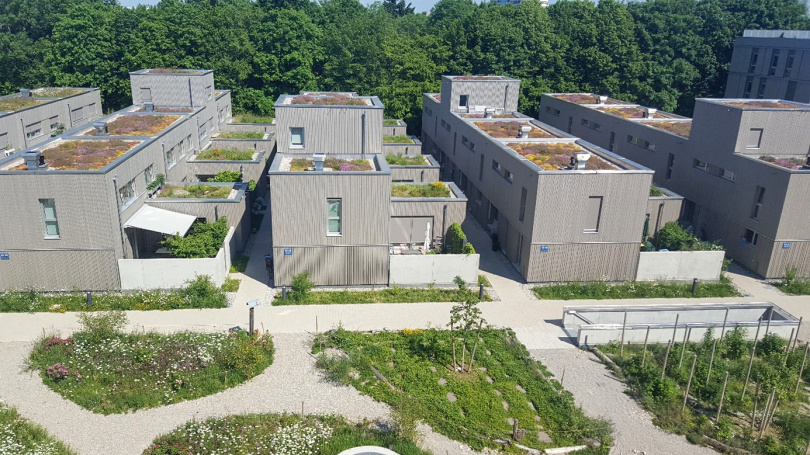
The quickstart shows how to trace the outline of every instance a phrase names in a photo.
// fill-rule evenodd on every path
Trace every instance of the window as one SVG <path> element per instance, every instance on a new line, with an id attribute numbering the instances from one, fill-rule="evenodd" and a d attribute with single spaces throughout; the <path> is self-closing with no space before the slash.
<path id="1" fill-rule="evenodd" d="M 327 228 L 327 235 L 342 235 L 342 199 L 327 199 L 327 213 L 328 217 Z"/>
<path id="2" fill-rule="evenodd" d="M 707 171 L 708 173 L 709 168 L 709 164 L 705 162 L 695 159 L 693 163 L 693 167 L 703 171 Z"/>
<path id="3" fill-rule="evenodd" d="M 290 147 L 303 148 L 304 146 L 304 128 L 300 127 L 291 127 L 290 130 Z"/>
<path id="4" fill-rule="evenodd" d="M 427 109 L 428 116 L 432 117 L 433 115 L 432 109 L 428 108 Z"/>
<path id="5" fill-rule="evenodd" d="M 484 158 L 483 153 L 480 157 L 479 168 L 479 182 L 482 181 L 483 176 L 484 162 Z"/>
<path id="6" fill-rule="evenodd" d="M 92 103 L 87 106 L 87 115 L 90 116 L 95 115 L 96 113 L 96 103 Z"/>
<path id="7" fill-rule="evenodd" d="M 525 217 L 525 213 L 527 194 L 527 189 L 523 186 L 521 193 L 520 205 L 519 220 L 521 222 L 523 222 Z"/>
<path id="8" fill-rule="evenodd" d="M 591 121 L 584 119 L 585 118 L 581 119 L 581 123 L 582 125 L 595 130 L 597 131 L 601 131 L 602 125 Z"/>
<path id="9" fill-rule="evenodd" d="M 748 73 L 755 73 L 758 59 L 759 52 L 759 48 L 753 48 L 752 51 L 750 60 L 749 65 Z"/>
<path id="10" fill-rule="evenodd" d="M 212 86 L 207 86 L 206 89 L 206 94 L 207 100 L 211 100 L 213 96 L 213 93 Z"/>
<path id="11" fill-rule="evenodd" d="M 795 94 L 797 86 L 797 81 L 793 80 L 788 82 L 788 85 L 785 96 L 785 99 L 790 100 L 795 100 Z"/>
<path id="12" fill-rule="evenodd" d="M 761 141 L 762 137 L 763 129 L 759 128 L 751 128 L 747 137 L 746 148 L 749 149 L 759 149 L 761 145 Z"/>
<path id="13" fill-rule="evenodd" d="M 199 140 L 202 142 L 207 136 L 206 135 L 207 130 L 205 124 L 199 126 L 198 131 Z"/>
<path id="14" fill-rule="evenodd" d="M 145 188 L 149 186 L 152 182 L 154 180 L 153 171 L 153 167 L 154 166 L 150 165 L 144 170 L 144 174 Z"/>
<path id="15" fill-rule="evenodd" d="M 495 160 L 492 160 L 492 169 L 499 173 L 500 175 L 500 172 L 501 168 L 499 163 Z"/>
<path id="16" fill-rule="evenodd" d="M 725 169 L 721 169 L 721 177 L 725 179 L 730 181 L 734 181 L 735 179 L 735 173 L 732 171 Z"/>
<path id="17" fill-rule="evenodd" d="M 746 79 L 746 81 L 744 89 L 743 98 L 749 98 L 751 94 L 753 87 L 753 77 L 749 75 Z"/>
<path id="18" fill-rule="evenodd" d="M 787 78 L 791 77 L 793 66 L 795 61 L 795 57 L 796 51 L 791 49 L 788 53 L 784 70 L 783 77 Z"/>
<path id="19" fill-rule="evenodd" d="M 481 189 L 477 189 L 476 202 L 479 206 L 482 204 L 482 194 L 480 190 Z"/>
<path id="20" fill-rule="evenodd" d="M 442 128 L 446 128 L 447 124 L 445 120 L 443 119 L 441 119 L 441 126 Z"/>
<path id="21" fill-rule="evenodd" d="M 772 54 L 769 71 L 768 74 L 769 76 L 773 76 L 776 74 L 776 70 L 778 66 L 780 51 L 779 49 L 775 49 Z"/>
<path id="22" fill-rule="evenodd" d="M 547 106 L 545 107 L 546 112 L 550 114 L 555 116 L 559 116 L 560 114 L 560 110 Z"/>
<path id="23" fill-rule="evenodd" d="M 639 138 L 637 138 L 637 137 L 630 135 L 627 136 L 627 141 L 632 144 L 637 145 L 639 145 Z"/>
<path id="24" fill-rule="evenodd" d="M 742 238 L 741 239 L 741 243 L 744 243 L 749 245 L 754 246 L 757 244 L 758 238 L 758 233 L 749 229 L 746 229 L 744 234 Z"/>
<path id="25" fill-rule="evenodd" d="M 756 98 L 759 99 L 763 99 L 764 97 L 767 81 L 767 79 L 763 77 L 764 78 L 760 78 L 760 80 L 759 84 Z"/>
<path id="26" fill-rule="evenodd" d="M 121 208 L 122 210 L 133 202 L 137 198 L 137 194 L 135 188 L 134 180 L 132 180 L 127 183 L 119 188 L 119 197 L 121 204 Z"/>
<path id="27" fill-rule="evenodd" d="M 451 127 L 449 123 L 446 123 L 445 125 L 445 129 L 449 132 L 451 131 Z"/>
<path id="28" fill-rule="evenodd" d="M 59 123 L 58 116 L 54 116 L 49 119 L 49 127 L 50 131 L 53 131 L 58 129 L 59 127 Z"/>
<path id="29" fill-rule="evenodd" d="M 48 239 L 56 239 L 60 238 L 60 234 L 55 206 L 55 199 L 41 199 L 40 201 L 43 211 L 44 216 L 45 238 Z"/>
<path id="30" fill-rule="evenodd" d="M 650 142 L 646 140 L 643 141 L 644 148 L 653 151 L 655 150 L 655 144 Z"/>
<path id="31" fill-rule="evenodd" d="M 757 220 L 762 207 L 764 199 L 765 189 L 764 187 L 757 186 L 755 193 L 754 204 L 752 208 L 751 218 Z"/>
<path id="32" fill-rule="evenodd" d="M 600 196 L 590 196 L 588 200 L 586 208 L 585 224 L 584 233 L 597 233 L 599 229 L 599 225 L 603 198 Z"/>
<path id="33" fill-rule="evenodd" d="M 177 158 L 175 147 L 171 148 L 165 152 L 167 168 L 169 168 L 173 166 L 177 161 L 178 156 Z"/>
<path id="34" fill-rule="evenodd" d="M 511 171 L 504 169 L 504 178 L 511 183 L 512 183 L 513 179 L 513 175 L 511 172 Z"/>
<path id="35" fill-rule="evenodd" d="M 473 152 L 475 151 L 475 143 L 471 141 L 470 141 L 469 145 L 469 149 Z"/>
<path id="36" fill-rule="evenodd" d="M 609 141 L 609 145 L 608 150 L 612 152 L 614 151 L 615 137 L 615 132 L 611 132 L 610 135 Z"/>
<path id="37" fill-rule="evenodd" d="M 464 108 L 464 109 L 468 108 L 469 104 L 469 95 L 460 95 L 459 100 L 459 108 Z"/>
<path id="38" fill-rule="evenodd" d="M 29 139 L 38 137 L 43 135 L 42 134 L 41 122 L 37 122 L 26 126 L 26 138 Z"/>
<path id="39" fill-rule="evenodd" d="M 462 145 L 467 146 L 468 146 L 469 142 L 469 141 L 467 137 L 462 135 Z"/>
<path id="40" fill-rule="evenodd" d="M 673 153 L 669 153 L 668 158 L 668 160 L 666 172 L 666 179 L 671 179 L 672 175 L 672 172 L 674 164 L 675 157 Z"/>
<path id="41" fill-rule="evenodd" d="M 83 120 L 84 118 L 84 110 L 81 106 L 79 108 L 72 110 L 70 115 L 71 117 L 71 121 L 74 122 L 79 122 Z"/>

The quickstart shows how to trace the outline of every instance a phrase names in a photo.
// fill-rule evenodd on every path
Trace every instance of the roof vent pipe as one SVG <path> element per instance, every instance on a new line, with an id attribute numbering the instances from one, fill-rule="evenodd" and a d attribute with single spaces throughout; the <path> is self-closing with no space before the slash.
<path id="1" fill-rule="evenodd" d="M 154 105 L 152 101 L 144 101 L 143 103 L 145 113 L 146 112 L 154 112 Z"/>
<path id="2" fill-rule="evenodd" d="M 93 122 L 93 127 L 95 128 L 96 136 L 104 136 L 109 135 L 108 125 L 106 121 L 100 121 L 98 122 Z"/>
<path id="3" fill-rule="evenodd" d="M 26 98 L 28 98 L 32 96 L 31 94 L 31 90 L 29 89 L 20 89 L 20 93 L 21 97 Z"/>
<path id="4" fill-rule="evenodd" d="M 528 138 L 532 127 L 528 125 L 524 125 L 526 126 L 521 126 L 520 131 L 518 138 L 523 139 L 524 139 Z"/>
<path id="5" fill-rule="evenodd" d="M 598 102 L 597 104 L 603 105 L 604 103 L 605 105 L 608 98 L 608 96 L 606 95 L 599 95 L 598 98 Z"/>
<path id="6" fill-rule="evenodd" d="M 22 155 L 28 170 L 39 170 L 39 164 L 41 156 L 41 152 L 37 151 L 30 151 L 32 152 L 27 152 Z"/>
<path id="7" fill-rule="evenodd" d="M 576 164 L 575 170 L 585 170 L 587 161 L 591 158 L 591 154 L 587 152 L 574 153 L 574 157 Z"/>
<path id="8" fill-rule="evenodd" d="M 653 108 L 644 108 L 643 111 L 643 118 L 652 118 L 656 115 L 657 109 Z"/>
<path id="9" fill-rule="evenodd" d="M 495 108 L 486 108 L 485 111 L 485 118 L 493 118 L 493 116 L 495 112 Z"/>
<path id="10" fill-rule="evenodd" d="M 320 172 L 324 171 L 324 166 L 325 154 L 313 154 L 313 159 L 315 171 Z"/>

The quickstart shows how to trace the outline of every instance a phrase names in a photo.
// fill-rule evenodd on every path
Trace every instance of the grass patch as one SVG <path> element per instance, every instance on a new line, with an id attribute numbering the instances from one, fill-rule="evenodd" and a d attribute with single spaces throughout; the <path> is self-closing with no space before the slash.
<path id="1" fill-rule="evenodd" d="M 345 304 L 354 303 L 358 304 L 371 303 L 408 303 L 431 302 L 458 302 L 470 299 L 477 299 L 477 290 L 450 288 L 443 289 L 433 288 L 406 288 L 395 286 L 390 288 L 367 291 L 317 291 L 309 292 L 299 300 L 295 301 L 291 298 L 286 300 L 278 299 L 274 300 L 273 305 L 299 305 L 322 304 Z M 486 293 L 483 300 L 490 301 L 490 297 Z"/>
<path id="2" fill-rule="evenodd" d="M 221 132 L 217 138 L 224 139 L 246 139 L 259 140 L 264 138 L 265 133 L 261 132 L 247 131 L 240 132 Z"/>
<path id="3" fill-rule="evenodd" d="M 156 196 L 160 198 L 196 198 L 219 199 L 227 199 L 232 189 L 232 186 L 196 184 L 186 185 L 179 185 L 166 184 L 163 188 Z"/>
<path id="4" fill-rule="evenodd" d="M 8 98 L 0 99 L 0 112 L 11 112 L 33 106 L 43 102 L 30 97 L 13 96 Z"/>
<path id="5" fill-rule="evenodd" d="M 237 292 L 240 286 L 241 280 L 234 278 L 226 278 L 224 283 L 222 284 L 221 288 L 223 292 Z"/>
<path id="6" fill-rule="evenodd" d="M 0 313 L 19 312 L 47 312 L 86 311 L 135 310 L 141 311 L 156 310 L 219 308 L 227 308 L 227 299 L 223 292 L 213 284 L 208 276 L 202 275 L 186 282 L 186 287 L 170 291 L 153 290 L 128 293 L 105 292 L 92 294 L 92 305 L 88 306 L 85 293 L 42 294 L 32 290 L 25 292 L 0 292 Z"/>
<path id="7" fill-rule="evenodd" d="M 91 411 L 105 415 L 155 407 L 210 395 L 240 384 L 259 374 L 273 362 L 273 338 L 268 334 L 261 335 L 242 332 L 237 334 L 181 332 L 169 335 L 154 333 L 125 333 L 120 330 L 127 324 L 123 313 L 102 313 L 95 316 L 85 313 L 80 319 L 84 327 L 67 339 L 50 336 L 39 339 L 28 359 L 30 370 L 38 370 L 44 384 L 65 398 Z"/>
<path id="8" fill-rule="evenodd" d="M 198 160 L 212 160 L 235 161 L 252 161 L 255 150 L 230 148 L 214 148 L 201 151 L 196 158 Z"/>
<path id="9" fill-rule="evenodd" d="M 246 269 L 249 262 L 250 257 L 242 254 L 238 254 L 231 258 L 231 262 L 230 273 L 244 273 Z"/>
<path id="10" fill-rule="evenodd" d="M 650 188 L 650 196 L 654 197 L 658 197 L 663 196 L 665 195 L 663 191 L 662 191 L 658 188 L 656 186 L 652 185 Z"/>
<path id="11" fill-rule="evenodd" d="M 487 329 L 481 331 L 472 372 L 463 373 L 452 369 L 451 331 L 410 329 L 372 334 L 355 333 L 339 329 L 318 336 L 314 342 L 313 353 L 319 353 L 325 348 L 337 348 L 344 352 L 345 356 L 320 356 L 316 364 L 333 380 L 350 385 L 379 401 L 387 403 L 400 412 L 406 410 L 438 432 L 479 450 L 485 447 L 501 447 L 493 440 L 499 438 L 510 439 L 512 425 L 507 422 L 507 418 L 518 419 L 521 427 L 527 429 L 522 444 L 537 449 L 578 444 L 581 437 L 595 438 L 603 443 L 603 447 L 591 453 L 608 454 L 610 443 L 610 424 L 585 417 L 571 395 L 554 380 L 543 365 L 532 359 L 524 346 L 517 342 L 512 331 Z M 553 441 L 549 444 L 541 442 L 536 426 L 537 418 Z M 396 390 L 379 380 L 372 371 L 372 366 L 384 376 Z M 466 352 L 468 357 L 474 342 L 468 338 Z M 457 356 L 461 357 L 461 340 L 457 339 Z M 516 448 L 506 448 L 508 452 L 525 453 Z M 443 385 L 438 382 L 442 379 L 447 382 Z"/>
<path id="12" fill-rule="evenodd" d="M 451 191 L 443 182 L 435 182 L 430 184 L 393 184 L 391 187 L 391 197 L 432 198 L 447 198 L 451 197 Z"/>
<path id="13" fill-rule="evenodd" d="M 42 454 L 53 455 L 76 455 L 76 453 L 65 445 L 52 437 L 40 426 L 22 418 L 15 409 L 0 404 L 0 453 L 5 454 L 28 455 Z"/>
<path id="14" fill-rule="evenodd" d="M 607 299 L 660 298 L 692 297 L 696 298 L 709 297 L 735 297 L 740 296 L 730 279 L 722 275 L 719 282 L 699 282 L 696 294 L 691 294 L 692 284 L 676 282 L 632 282 L 613 284 L 600 281 L 596 282 L 578 282 L 541 286 L 537 286 L 532 289 L 537 298 L 543 300 Z"/>
<path id="15" fill-rule="evenodd" d="M 51 87 L 49 88 L 44 88 L 38 89 L 33 91 L 33 95 L 37 97 L 50 98 L 63 98 L 78 94 L 83 92 L 83 90 L 71 88 L 59 87 Z"/>
<path id="16" fill-rule="evenodd" d="M 781 282 L 774 284 L 777 288 L 786 293 L 794 295 L 810 295 L 810 279 L 801 279 L 797 278 L 797 272 L 795 268 L 788 268 L 785 273 L 785 276 Z"/>
<path id="17" fill-rule="evenodd" d="M 413 139 L 406 135 L 397 135 L 395 136 L 383 136 L 383 142 L 386 143 L 400 144 L 401 143 L 414 143 Z"/>
<path id="18" fill-rule="evenodd" d="M 367 159 L 356 159 L 326 158 L 323 165 L 325 170 L 342 172 L 353 171 L 371 171 L 375 169 L 371 162 Z M 293 172 L 306 171 L 314 168 L 314 161 L 310 158 L 295 158 L 291 160 L 290 169 Z"/>
<path id="19" fill-rule="evenodd" d="M 335 455 L 349 448 L 368 445 L 389 448 L 401 455 L 428 455 L 412 442 L 389 430 L 383 429 L 374 422 L 351 423 L 341 416 L 307 416 L 303 418 L 297 415 L 281 414 L 248 414 L 209 419 L 201 422 L 191 421 L 156 439 L 151 446 L 144 451 L 143 455 L 162 455 L 175 452 L 177 446 L 185 448 L 182 453 L 262 453 L 308 455 Z"/>
<path id="20" fill-rule="evenodd" d="M 97 170 L 104 167 L 136 146 L 138 142 L 129 142 L 116 139 L 109 140 L 81 140 L 59 141 L 56 146 L 43 150 L 42 155 L 50 168 L 58 170 Z"/>
<path id="21" fill-rule="evenodd" d="M 399 125 L 399 121 L 396 119 L 384 119 L 383 122 L 383 126 L 397 126 Z"/>
<path id="22" fill-rule="evenodd" d="M 720 441 L 726 445 L 759 454 L 804 455 L 810 432 L 810 416 L 805 415 L 801 403 L 808 401 L 806 394 L 800 386 L 799 393 L 793 394 L 804 353 L 802 348 L 786 352 L 786 341 L 772 333 L 759 339 L 744 399 L 742 393 L 748 371 L 752 342 L 746 340 L 744 329 L 729 330 L 714 350 L 714 333 L 705 336 L 701 342 L 685 344 L 675 343 L 671 349 L 663 380 L 661 374 L 667 349 L 665 345 L 648 345 L 645 363 L 642 367 L 642 346 L 625 346 L 623 358 L 619 356 L 620 347 L 616 343 L 601 347 L 606 354 L 617 363 L 628 383 L 635 398 L 656 416 L 655 423 L 662 428 L 680 434 L 686 434 L 690 441 L 699 442 L 706 436 Z M 774 386 L 779 402 L 771 425 L 761 439 L 757 438 L 759 425 L 763 419 L 768 396 Z M 692 398 L 682 413 L 683 398 L 695 355 L 697 359 L 689 394 Z M 729 373 L 720 421 L 715 421 L 726 371 Z M 751 418 L 755 400 L 757 402 L 754 424 L 755 431 L 751 431 Z M 711 377 L 707 374 L 714 351 Z M 683 350 L 685 354 L 683 364 L 679 361 Z M 805 368 L 804 380 L 810 376 Z"/>
<path id="23" fill-rule="evenodd" d="M 233 116 L 232 123 L 238 123 L 261 124 L 271 124 L 274 120 L 272 116 L 266 116 L 255 114 L 246 113 L 244 114 L 238 114 Z"/>
<path id="24" fill-rule="evenodd" d="M 479 285 L 483 284 L 486 287 L 491 287 L 491 284 L 485 275 L 481 274 L 478 277 L 478 281 Z"/>
<path id="25" fill-rule="evenodd" d="M 400 166 L 424 166 L 429 164 L 426 158 L 420 155 L 410 156 L 399 154 L 389 154 L 384 157 L 389 165 Z"/>

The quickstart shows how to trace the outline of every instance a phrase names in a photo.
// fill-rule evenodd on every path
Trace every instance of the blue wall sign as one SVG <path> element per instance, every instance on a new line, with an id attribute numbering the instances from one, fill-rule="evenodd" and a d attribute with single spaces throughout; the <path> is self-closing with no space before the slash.
<path id="1" fill-rule="evenodd" d="M 10 254 L 7 252 L 0 252 L 0 260 L 10 260 Z"/>
<path id="2" fill-rule="evenodd" d="M 291 248 L 285 248 L 284 251 L 284 255 L 287 256 L 291 256 L 293 253 L 293 249 Z"/>
<path id="3" fill-rule="evenodd" d="M 548 252 L 549 250 L 549 246 L 545 245 L 541 245 L 540 250 L 542 252 Z"/>
<path id="4" fill-rule="evenodd" d="M 791 245 L 791 243 L 789 242 L 784 242 L 782 245 L 782 249 L 789 249 Z"/>

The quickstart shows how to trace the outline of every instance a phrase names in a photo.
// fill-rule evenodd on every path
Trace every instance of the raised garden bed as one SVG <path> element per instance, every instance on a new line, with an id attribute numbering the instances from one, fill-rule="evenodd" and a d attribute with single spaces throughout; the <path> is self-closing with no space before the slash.
<path id="1" fill-rule="evenodd" d="M 641 122 L 642 124 L 659 129 L 682 136 L 688 138 L 691 132 L 692 122 L 690 121 L 675 122 L 663 121 L 659 121 L 657 122 Z"/>
<path id="2" fill-rule="evenodd" d="M 410 137 L 406 135 L 399 135 L 395 136 L 383 136 L 383 143 L 391 143 L 395 144 L 408 143 L 414 143 L 414 140 Z"/>
<path id="3" fill-rule="evenodd" d="M 153 136 L 163 130 L 170 125 L 176 120 L 180 118 L 179 116 L 159 115 L 123 115 L 106 124 L 110 136 Z M 84 134 L 86 136 L 97 136 L 97 131 L 95 128 Z"/>
<path id="4" fill-rule="evenodd" d="M 244 131 L 242 132 L 222 132 L 216 137 L 219 139 L 243 139 L 260 140 L 264 138 L 265 133 L 262 132 Z"/>
<path id="5" fill-rule="evenodd" d="M 359 98 L 341 94 L 329 94 L 327 95 L 300 95 L 290 98 L 290 104 L 297 105 L 343 105 L 362 106 L 371 105 L 367 99 Z"/>
<path id="6" fill-rule="evenodd" d="M 429 184 L 393 184 L 391 187 L 391 196 L 394 197 L 417 198 L 450 198 L 452 194 L 449 188 L 443 182 L 436 182 Z"/>
<path id="7" fill-rule="evenodd" d="M 222 148 L 213 148 L 201 151 L 196 157 L 196 160 L 212 160 L 235 161 L 252 161 L 255 151 L 250 149 Z"/>
<path id="8" fill-rule="evenodd" d="M 341 172 L 360 171 L 371 171 L 375 168 L 370 161 L 366 159 L 354 159 L 326 158 L 324 161 L 324 170 Z M 310 158 L 293 158 L 290 164 L 290 171 L 294 172 L 312 170 L 314 167 L 314 161 Z"/>
<path id="9" fill-rule="evenodd" d="M 550 138 L 557 137 L 552 134 L 527 122 L 509 121 L 511 122 L 497 121 L 495 122 L 474 122 L 475 125 L 494 138 L 516 138 L 520 136 L 521 127 L 530 126 L 529 138 Z"/>
<path id="10" fill-rule="evenodd" d="M 181 332 L 169 335 L 154 333 L 126 333 L 122 331 L 126 323 L 125 313 L 104 313 L 93 316 L 85 314 L 80 318 L 83 328 L 67 338 L 45 336 L 37 342 L 29 358 L 30 368 L 39 372 L 44 384 L 67 399 L 90 411 L 103 414 L 113 414 L 160 406 L 210 395 L 240 384 L 261 373 L 273 361 L 273 343 L 270 334 L 259 335 L 242 332 L 238 334 Z"/>
<path id="11" fill-rule="evenodd" d="M 715 440 L 726 446 L 723 450 L 729 453 L 803 455 L 810 437 L 810 418 L 804 409 L 808 397 L 797 380 L 805 350 L 803 346 L 786 352 L 786 341 L 774 334 L 763 335 L 765 329 L 764 325 L 751 363 L 752 342 L 745 339 L 744 329 L 726 330 L 725 335 L 715 346 L 714 335 L 721 328 L 716 328 L 700 342 L 688 342 L 683 346 L 682 339 L 675 343 L 669 351 L 665 374 L 661 377 L 668 349 L 666 345 L 649 345 L 645 357 L 642 346 L 625 346 L 623 356 L 617 343 L 600 347 L 615 364 L 628 383 L 635 398 L 656 417 L 654 421 L 660 427 L 679 434 L 686 434 L 689 441 L 698 443 Z M 770 425 L 762 425 L 769 394 L 775 387 L 775 398 L 768 409 L 776 408 Z M 696 359 L 693 379 L 689 387 L 689 397 L 683 410 L 684 395 L 695 357 Z M 723 396 L 723 387 L 726 372 L 729 376 Z M 809 375 L 805 364 L 803 379 L 807 380 Z M 717 416 L 722 395 L 722 412 Z M 747 386 L 746 379 L 750 370 Z"/>
<path id="12" fill-rule="evenodd" d="M 274 120 L 272 116 L 268 116 L 256 114 L 244 113 L 246 114 L 240 114 L 234 115 L 232 119 L 232 123 L 259 124 L 272 124 L 273 120 Z"/>
<path id="13" fill-rule="evenodd" d="M 609 114 L 619 116 L 623 118 L 645 118 L 646 111 L 642 108 L 630 107 L 597 107 L 596 110 Z M 663 113 L 656 112 L 649 118 L 659 119 L 672 118 L 668 115 Z"/>
<path id="14" fill-rule="evenodd" d="M 14 97 L 0 99 L 0 112 L 12 112 L 39 104 L 43 103 L 44 101 L 33 99 L 35 98 L 27 97 L 16 96 Z"/>
<path id="15" fill-rule="evenodd" d="M 581 153 L 587 151 L 574 143 L 509 143 L 508 146 L 538 166 L 545 170 L 558 170 L 565 169 L 569 164 L 574 153 Z M 594 154 L 591 154 L 591 158 L 586 163 L 586 170 L 616 170 L 620 168 L 600 158 Z"/>
<path id="16" fill-rule="evenodd" d="M 209 185 L 203 184 L 191 184 L 187 185 L 171 184 L 165 184 L 161 190 L 157 194 L 157 198 L 194 198 L 217 199 L 227 199 L 233 189 L 232 186 Z"/>
<path id="17" fill-rule="evenodd" d="M 411 156 L 399 154 L 390 154 L 385 156 L 387 163 L 392 166 L 424 166 L 429 164 L 426 158 L 420 155 Z"/>
<path id="18" fill-rule="evenodd" d="M 119 139 L 112 139 L 108 140 L 72 140 L 59 142 L 56 146 L 45 149 L 41 152 L 50 169 L 63 170 L 97 170 L 104 167 L 136 146 L 139 142 L 124 141 Z"/>
<path id="19" fill-rule="evenodd" d="M 775 164 L 782 167 L 793 170 L 797 170 L 802 169 L 806 162 L 806 159 L 802 159 L 793 157 L 776 157 L 768 155 L 764 155 L 759 157 L 760 160 L 770 163 Z"/>
<path id="20" fill-rule="evenodd" d="M 37 97 L 48 98 L 63 98 L 78 94 L 83 92 L 83 90 L 71 88 L 55 87 L 45 88 L 37 89 L 33 91 L 33 95 Z"/>
<path id="21" fill-rule="evenodd" d="M 736 297 L 741 295 L 728 278 L 723 277 L 719 282 L 699 282 L 696 294 L 691 293 L 692 283 L 666 282 L 634 282 L 611 284 L 602 281 L 592 282 L 578 282 L 537 286 L 531 289 L 535 296 L 542 300 L 615 299 L 656 298 L 696 298 L 719 297 Z"/>
<path id="22" fill-rule="evenodd" d="M 328 350 L 329 355 L 321 355 L 317 363 L 329 379 L 353 386 L 361 392 L 418 418 L 443 435 L 466 444 L 477 450 L 502 447 L 498 440 L 510 441 L 515 420 L 525 432 L 521 444 L 534 449 L 576 445 L 586 438 L 602 442 L 602 447 L 592 449 L 591 454 L 608 454 L 610 442 L 610 424 L 586 417 L 575 403 L 572 395 L 564 390 L 540 362 L 534 361 L 510 330 L 482 329 L 473 365 L 469 372 L 454 368 L 451 331 L 408 329 L 399 332 L 364 334 L 337 329 L 320 335 L 314 340 L 313 353 L 318 354 Z M 463 348 L 468 364 L 475 337 L 474 333 L 466 339 L 466 349 L 457 329 L 456 334 L 456 356 L 461 361 Z M 504 449 L 510 453 L 527 453 L 512 447 Z"/>
<path id="23" fill-rule="evenodd" d="M 337 291 L 310 291 L 297 300 L 291 297 L 286 300 L 277 298 L 273 301 L 273 305 L 297 305 L 346 304 L 389 303 L 454 302 L 464 301 L 470 299 L 477 299 L 478 294 L 477 290 L 463 289 L 446 289 L 436 288 L 430 289 L 394 287 L 369 291 L 351 291 L 347 290 Z M 492 300 L 485 292 L 484 300 Z"/>
<path id="24" fill-rule="evenodd" d="M 302 455 L 334 455 L 351 448 L 361 446 L 372 446 L 385 447 L 403 455 L 429 455 L 413 443 L 381 424 L 374 422 L 351 423 L 341 416 L 307 416 L 303 418 L 295 414 L 249 414 L 189 422 L 158 438 L 144 451 L 142 455 L 165 455 L 170 453 L 207 454 L 229 453 L 238 454 L 256 453 Z M 181 447 L 183 451 L 177 452 Z"/>
<path id="25" fill-rule="evenodd" d="M 21 417 L 17 411 L 0 403 L 0 453 L 11 455 L 76 455 L 76 453 L 64 444 L 50 436 L 44 428 Z"/>

